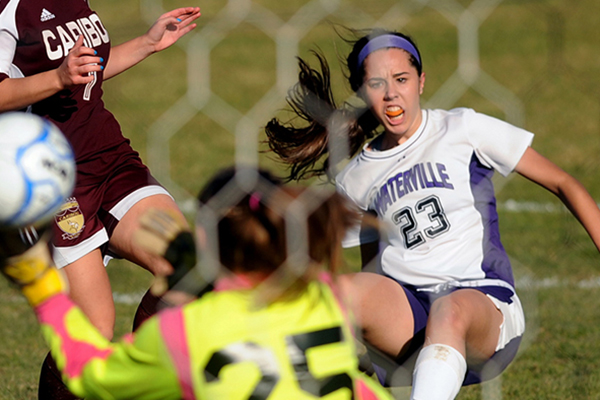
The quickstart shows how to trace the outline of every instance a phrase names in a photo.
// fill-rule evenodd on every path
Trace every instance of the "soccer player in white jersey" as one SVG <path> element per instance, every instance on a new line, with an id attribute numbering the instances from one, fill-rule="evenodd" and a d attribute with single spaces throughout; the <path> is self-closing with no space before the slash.
<path id="1" fill-rule="evenodd" d="M 505 175 L 515 171 L 557 195 L 585 227 L 596 246 L 600 249 L 600 210 L 585 188 L 575 179 L 531 148 L 533 134 L 497 119 L 466 109 L 440 110 L 422 109 L 419 102 L 425 82 L 420 53 L 412 39 L 400 33 L 375 30 L 356 41 L 346 61 L 350 86 L 366 104 L 365 108 L 347 105 L 337 109 L 329 85 L 329 69 L 323 56 L 316 54 L 321 71 L 313 69 L 301 58 L 299 80 L 288 100 L 292 108 L 308 125 L 300 127 L 274 119 L 266 125 L 270 148 L 290 165 L 290 180 L 327 173 L 329 161 L 319 162 L 329 152 L 330 136 L 347 135 L 351 155 L 357 154 L 336 177 L 336 186 L 365 213 L 375 214 L 385 228 L 385 237 L 359 227 L 349 232 L 344 243 L 347 247 L 360 246 L 364 264 L 375 257 L 378 274 L 361 272 L 347 277 L 346 289 L 354 298 L 354 311 L 366 341 L 403 365 L 413 354 L 417 356 L 412 378 L 412 399 L 454 399 L 461 387 L 497 376 L 514 358 L 525 328 L 523 311 L 515 289 L 510 261 L 500 241 L 494 193 L 491 178 L 495 170 Z M 393 384 L 385 370 L 378 369 L 379 378 Z"/>

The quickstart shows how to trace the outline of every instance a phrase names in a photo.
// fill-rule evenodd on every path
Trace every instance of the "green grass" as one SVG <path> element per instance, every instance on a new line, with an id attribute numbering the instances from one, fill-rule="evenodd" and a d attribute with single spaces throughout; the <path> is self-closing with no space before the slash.
<path id="1" fill-rule="evenodd" d="M 0 346 L 0 398 L 4 400 L 37 399 L 37 385 L 40 368 L 48 350 L 42 337 L 33 312 L 15 287 L 9 285 L 5 279 L 0 279 L 0 332 L 2 346 Z M 118 261 L 113 261 L 108 269 L 114 292 L 118 294 L 130 294 L 140 298 L 151 282 L 150 273 L 128 262 Z M 114 337 L 118 338 L 131 331 L 132 321 L 137 305 L 117 301 L 116 308 L 117 317 Z"/>
<path id="2" fill-rule="evenodd" d="M 524 127 L 537 134 L 533 146 L 582 181 L 596 199 L 600 200 L 600 98 L 600 36 L 596 34 L 600 3 L 595 0 L 504 0 L 479 26 L 479 64 L 484 73 L 514 94 L 523 105 Z M 521 283 L 527 278 L 534 284 L 518 288 L 526 309 L 528 328 L 525 343 L 517 359 L 501 377 L 503 399 L 600 399 L 600 329 L 600 287 L 584 288 L 578 283 L 598 278 L 600 255 L 576 220 L 570 214 L 499 211 L 503 240 Z M 195 193 L 215 170 L 234 161 L 235 137 L 226 127 L 237 126 L 237 113 L 257 115 L 249 135 L 255 135 L 271 115 L 285 106 L 283 90 L 278 101 L 259 110 L 254 108 L 275 83 L 277 71 L 276 44 L 270 36 L 309 2 L 302 0 L 284 1 L 256 0 L 250 12 L 254 19 L 228 25 L 225 36 L 210 52 L 210 87 L 215 96 L 230 104 L 231 110 L 220 120 L 213 120 L 200 110 L 187 121 L 170 120 L 167 123 L 183 125 L 169 141 L 170 167 L 165 173 L 183 190 L 183 197 Z M 458 34 L 450 6 L 468 7 L 471 0 L 428 2 L 446 7 L 441 11 L 417 2 L 341 0 L 336 11 L 307 28 L 298 47 L 289 54 L 307 56 L 309 49 L 318 46 L 328 57 L 335 75 L 332 83 L 339 100 L 348 96 L 336 57 L 348 49 L 336 36 L 330 22 L 361 29 L 376 24 L 406 31 L 416 38 L 423 54 L 427 78 L 424 101 L 429 100 L 458 68 Z M 146 160 L 148 134 L 155 122 L 189 94 L 187 76 L 199 73 L 187 64 L 185 49 L 193 37 L 188 37 L 172 48 L 154 56 L 105 84 L 105 99 L 135 147 Z M 32 313 L 16 291 L 0 279 L 0 399 L 35 399 L 38 369 L 46 350 Z M 108 0 L 92 2 L 116 44 L 143 32 L 149 27 L 142 19 L 139 3 Z M 126 262 L 115 262 L 109 269 L 115 292 L 141 294 L 151 279 L 146 272 Z M 499 202 L 510 200 L 560 204 L 546 192 L 515 176 L 498 191 Z M 233 19 L 222 17 L 231 3 L 239 7 L 228 12 L 242 12 L 242 2 L 206 1 L 200 4 L 203 15 L 199 21 L 198 35 L 219 21 L 221 29 Z M 503 118 L 502 107 L 470 88 L 452 106 L 466 106 Z M 117 304 L 117 336 L 129 331 L 136 305 Z M 463 388 L 459 400 L 480 399 L 482 386 Z M 162 1 L 164 9 L 196 4 L 177 0 Z M 267 155 L 261 153 L 260 164 L 282 171 Z M 405 398 L 407 391 L 399 390 L 399 398 Z"/>

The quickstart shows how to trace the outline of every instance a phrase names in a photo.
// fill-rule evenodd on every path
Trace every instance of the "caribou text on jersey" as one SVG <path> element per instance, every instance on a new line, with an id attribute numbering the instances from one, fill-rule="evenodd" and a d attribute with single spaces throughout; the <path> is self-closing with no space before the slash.
<path id="1" fill-rule="evenodd" d="M 84 39 L 84 45 L 91 48 L 96 47 L 103 43 L 109 43 L 109 36 L 99 17 L 95 14 L 91 14 L 89 17 L 85 17 L 56 26 L 42 31 L 42 37 L 49 60 L 56 60 L 66 56 L 71 48 L 73 48 L 78 37 L 83 35 Z"/>
<path id="2" fill-rule="evenodd" d="M 419 163 L 410 168 L 391 177 L 378 190 L 374 200 L 374 204 L 375 210 L 379 216 L 384 215 L 388 207 L 405 195 L 414 191 L 430 188 L 439 188 L 454 189 L 446 172 L 446 165 L 439 163 L 426 162 L 424 163 Z"/>

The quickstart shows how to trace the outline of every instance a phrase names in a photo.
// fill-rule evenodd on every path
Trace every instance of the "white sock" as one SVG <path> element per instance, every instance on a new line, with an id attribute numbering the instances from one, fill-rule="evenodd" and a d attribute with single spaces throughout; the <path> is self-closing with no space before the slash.
<path id="1" fill-rule="evenodd" d="M 434 344 L 424 347 L 420 352 L 416 362 L 413 374 L 413 386 L 411 396 L 411 400 L 451 400 L 456 397 L 463 383 L 467 367 L 466 361 L 462 354 L 455 349 L 447 345 L 439 344 Z"/>

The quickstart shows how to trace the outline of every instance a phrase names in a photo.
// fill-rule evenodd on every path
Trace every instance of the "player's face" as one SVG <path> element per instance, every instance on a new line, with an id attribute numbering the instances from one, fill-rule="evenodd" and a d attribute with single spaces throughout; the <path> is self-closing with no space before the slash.
<path id="1" fill-rule="evenodd" d="M 408 139 L 418 128 L 422 119 L 420 104 L 420 96 L 423 90 L 425 79 L 424 73 L 419 76 L 416 69 L 410 62 L 410 55 L 403 50 L 395 48 L 375 50 L 364 61 L 365 79 L 362 91 L 362 95 L 369 105 L 372 112 L 384 127 L 390 146 L 402 143 Z"/>

